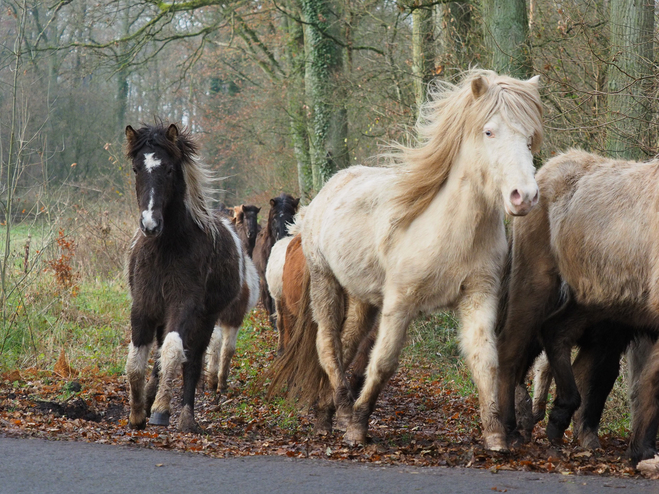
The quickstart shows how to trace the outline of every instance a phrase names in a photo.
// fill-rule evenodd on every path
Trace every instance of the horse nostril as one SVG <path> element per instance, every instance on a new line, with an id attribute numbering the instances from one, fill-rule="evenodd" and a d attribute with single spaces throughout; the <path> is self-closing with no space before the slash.
<path id="1" fill-rule="evenodd" d="M 516 189 L 514 189 L 510 196 L 510 200 L 513 205 L 518 206 L 522 204 L 523 200 L 522 196 L 519 191 Z"/>
<path id="2" fill-rule="evenodd" d="M 532 207 L 535 203 L 536 205 L 539 199 L 539 190 L 537 190 L 536 193 L 533 198 L 531 202 Z"/>

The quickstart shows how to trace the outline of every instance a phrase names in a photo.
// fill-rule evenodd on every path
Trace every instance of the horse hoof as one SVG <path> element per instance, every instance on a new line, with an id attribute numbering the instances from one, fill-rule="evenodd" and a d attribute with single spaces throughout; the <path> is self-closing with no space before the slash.
<path id="1" fill-rule="evenodd" d="M 149 421 L 149 425 L 164 426 L 168 426 L 170 419 L 170 412 L 152 412 Z"/>
<path id="2" fill-rule="evenodd" d="M 598 437 L 596 433 L 592 432 L 583 432 L 579 436 L 579 443 L 581 447 L 587 450 L 592 450 L 601 448 L 601 444 Z"/>
<path id="3" fill-rule="evenodd" d="M 198 425 L 194 419 L 193 413 L 190 407 L 186 405 L 182 410 L 179 419 L 178 424 L 178 428 L 179 432 L 200 434 L 204 432 L 202 428 Z"/>
<path id="4" fill-rule="evenodd" d="M 146 419 L 140 422 L 136 423 L 134 423 L 129 421 L 129 428 L 135 430 L 144 430 L 146 427 Z"/>
<path id="5" fill-rule="evenodd" d="M 146 415 L 143 411 L 142 413 L 130 413 L 129 418 L 129 422 L 128 424 L 130 429 L 137 430 L 144 430 L 146 427 Z"/>
<path id="6" fill-rule="evenodd" d="M 557 445 L 562 444 L 563 440 L 563 435 L 564 431 L 558 427 L 552 422 L 550 421 L 547 426 L 546 431 L 547 438 L 552 444 Z"/>
<path id="7" fill-rule="evenodd" d="M 345 443 L 351 446 L 364 445 L 368 443 L 368 438 L 365 430 L 359 428 L 351 427 L 349 423 L 346 432 L 343 439 Z"/>
<path id="8" fill-rule="evenodd" d="M 337 411 L 336 416 L 336 429 L 340 431 L 346 432 L 348 428 L 350 421 L 352 417 L 352 408 L 346 409 L 341 408 Z"/>
<path id="9" fill-rule="evenodd" d="M 505 434 L 499 432 L 495 433 L 489 433 L 484 436 L 484 448 L 487 450 L 497 452 L 509 452 L 509 449 L 506 442 Z"/>

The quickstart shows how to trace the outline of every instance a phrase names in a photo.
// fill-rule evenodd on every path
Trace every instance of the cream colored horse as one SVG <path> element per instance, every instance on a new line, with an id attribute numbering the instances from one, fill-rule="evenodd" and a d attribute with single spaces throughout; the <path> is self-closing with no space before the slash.
<path id="1" fill-rule="evenodd" d="M 417 125 L 417 147 L 398 146 L 398 152 L 387 156 L 395 162 L 389 167 L 355 166 L 335 174 L 312 201 L 301 224 L 303 247 L 309 270 L 311 309 L 319 330 L 316 342 L 319 360 L 330 381 L 338 414 L 349 419 L 345 439 L 350 443 L 365 442 L 369 418 L 381 389 L 395 371 L 408 326 L 417 314 L 442 308 L 456 308 L 461 318 L 461 346 L 478 388 L 486 447 L 497 451 L 506 447 L 505 438 L 496 411 L 495 380 L 498 368 L 494 331 L 501 271 L 507 252 L 503 212 L 525 216 L 539 200 L 532 155 L 542 144 L 542 110 L 537 86 L 538 76 L 524 82 L 488 71 L 470 71 L 457 86 L 446 84 L 432 94 Z M 354 404 L 347 385 L 344 362 L 350 362 L 359 342 L 371 328 L 378 311 L 381 315 L 380 329 L 371 356 L 364 388 Z M 343 330 L 346 294 L 352 301 Z"/>

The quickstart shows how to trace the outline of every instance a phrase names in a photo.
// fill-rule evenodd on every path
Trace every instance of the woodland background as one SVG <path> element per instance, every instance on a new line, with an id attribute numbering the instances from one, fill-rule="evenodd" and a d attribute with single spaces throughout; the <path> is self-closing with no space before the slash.
<path id="1" fill-rule="evenodd" d="M 657 122 L 656 4 L 651 0 L 477 0 L 457 2 L 393 0 L 0 0 L 0 370 L 52 368 L 64 349 L 74 365 L 121 374 L 128 340 L 129 301 L 122 274 L 125 248 L 136 227 L 132 175 L 123 154 L 124 127 L 158 119 L 185 124 L 200 142 L 202 158 L 223 178 L 216 199 L 230 205 L 251 203 L 268 208 L 268 199 L 285 190 L 308 201 L 332 173 L 351 164 L 372 163 L 383 143 L 408 139 L 420 105 L 434 80 L 452 80 L 469 66 L 490 69 L 524 78 L 540 73 L 545 115 L 546 140 L 538 163 L 572 146 L 622 158 L 649 159 L 659 153 L 659 130 Z M 450 359 L 459 368 L 454 319 L 442 315 L 417 323 L 410 336 L 411 346 L 423 342 L 427 354 Z"/>

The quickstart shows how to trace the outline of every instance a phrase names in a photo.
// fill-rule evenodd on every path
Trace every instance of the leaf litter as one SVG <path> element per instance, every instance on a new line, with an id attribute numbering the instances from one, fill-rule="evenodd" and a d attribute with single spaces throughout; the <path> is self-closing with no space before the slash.
<path id="1" fill-rule="evenodd" d="M 332 460 L 390 465 L 465 467 L 487 469 L 493 473 L 505 470 L 560 473 L 566 475 L 602 475 L 618 477 L 632 477 L 640 475 L 625 457 L 627 439 L 610 434 L 601 436 L 602 449 L 583 451 L 567 432 L 564 447 L 558 448 L 550 445 L 541 426 L 536 426 L 532 442 L 504 455 L 483 450 L 477 396 L 462 396 L 454 383 L 437 377 L 436 369 L 422 362 L 406 362 L 385 388 L 372 415 L 369 430 L 372 441 L 367 445 L 350 447 L 343 443 L 341 430 L 319 438 L 313 431 L 313 416 L 310 411 L 298 411 L 291 405 L 280 400 L 265 400 L 266 388 L 258 378 L 276 357 L 276 332 L 265 328 L 265 318 L 259 314 L 252 345 L 236 353 L 233 361 L 228 392 L 218 403 L 213 392 L 198 387 L 195 415 L 205 434 L 182 434 L 175 429 L 180 405 L 180 381 L 176 384 L 170 427 L 147 426 L 146 430 L 135 431 L 128 429 L 129 394 L 125 376 L 108 375 L 91 368 L 73 371 L 67 362 L 54 371 L 36 369 L 14 370 L 0 376 L 0 435 L 6 437 L 35 437 L 54 440 L 70 440 L 194 452 L 216 457 L 274 455 L 292 458 L 323 458 Z"/>

